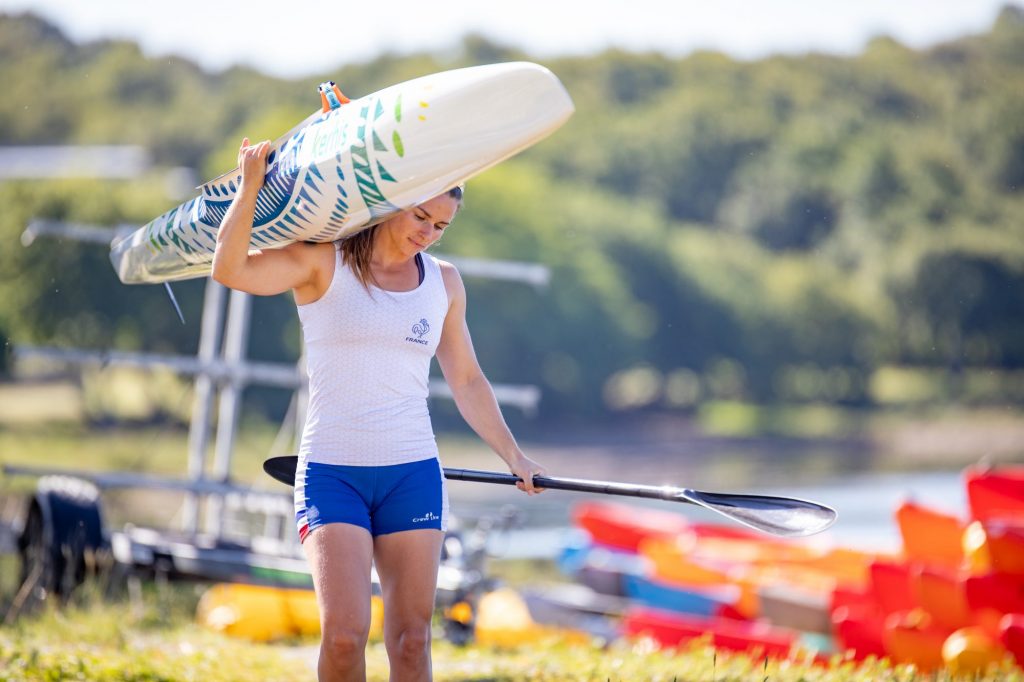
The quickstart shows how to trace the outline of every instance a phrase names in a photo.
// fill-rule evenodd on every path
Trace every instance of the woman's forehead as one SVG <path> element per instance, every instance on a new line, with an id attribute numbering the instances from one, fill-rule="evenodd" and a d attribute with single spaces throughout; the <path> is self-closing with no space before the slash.
<path id="1" fill-rule="evenodd" d="M 420 209 L 427 211 L 434 220 L 449 220 L 458 209 L 459 203 L 456 199 L 446 194 L 433 198 L 419 205 Z"/>

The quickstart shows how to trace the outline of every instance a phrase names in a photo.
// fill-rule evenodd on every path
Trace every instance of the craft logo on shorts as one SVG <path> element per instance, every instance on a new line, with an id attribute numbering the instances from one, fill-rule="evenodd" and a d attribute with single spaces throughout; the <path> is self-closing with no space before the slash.
<path id="1" fill-rule="evenodd" d="M 435 521 L 440 520 L 440 517 L 436 515 L 432 512 L 427 512 L 424 516 L 420 517 L 414 517 L 412 520 L 413 523 L 418 523 L 430 521 Z"/>
<path id="2" fill-rule="evenodd" d="M 422 337 L 430 331 L 430 326 L 425 318 L 421 318 L 419 322 L 413 325 L 411 329 L 412 333 L 416 335 L 416 338 L 409 336 L 404 340 L 423 345 L 428 345 L 428 341 L 424 340 Z"/>

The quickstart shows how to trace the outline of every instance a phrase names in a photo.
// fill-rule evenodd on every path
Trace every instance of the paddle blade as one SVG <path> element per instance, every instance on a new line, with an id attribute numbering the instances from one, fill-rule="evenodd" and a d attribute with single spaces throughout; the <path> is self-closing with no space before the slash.
<path id="1" fill-rule="evenodd" d="M 278 481 L 290 486 L 294 486 L 297 464 L 297 456 L 278 456 L 266 459 L 263 464 L 264 471 L 273 478 Z"/>
<path id="2" fill-rule="evenodd" d="M 780 536 L 797 537 L 811 535 L 825 530 L 835 522 L 838 513 L 833 509 L 815 502 L 795 498 L 706 492 L 684 488 L 681 494 L 688 501 L 716 512 L 754 529 Z"/>

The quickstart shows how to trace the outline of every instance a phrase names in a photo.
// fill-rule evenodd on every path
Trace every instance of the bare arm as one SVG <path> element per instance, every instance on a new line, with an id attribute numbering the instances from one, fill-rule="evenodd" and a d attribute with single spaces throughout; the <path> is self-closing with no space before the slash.
<path id="1" fill-rule="evenodd" d="M 442 272 L 450 303 L 437 352 L 438 361 L 461 415 L 472 428 L 507 464 L 511 472 L 526 482 L 517 484 L 520 489 L 532 494 L 541 491 L 532 485 L 533 475 L 545 475 L 545 470 L 522 452 L 503 418 L 492 388 L 479 366 L 465 319 L 466 293 L 459 272 L 450 264 L 442 263 Z"/>
<path id="2" fill-rule="evenodd" d="M 218 230 L 212 275 L 213 279 L 231 288 L 257 295 L 274 295 L 293 289 L 316 288 L 319 273 L 313 250 L 304 244 L 293 244 L 283 248 L 248 253 L 258 192 L 262 188 L 266 171 L 266 159 L 270 146 L 269 140 L 250 147 L 246 137 L 239 151 L 238 161 L 242 174 L 241 185 Z"/>

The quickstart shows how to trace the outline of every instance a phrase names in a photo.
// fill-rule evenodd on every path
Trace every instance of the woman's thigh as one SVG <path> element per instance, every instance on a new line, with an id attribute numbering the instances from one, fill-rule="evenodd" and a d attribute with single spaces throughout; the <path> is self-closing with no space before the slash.
<path id="1" fill-rule="evenodd" d="M 322 627 L 325 633 L 341 628 L 357 632 L 368 632 L 370 623 L 371 563 L 373 558 L 374 544 L 368 531 L 362 527 L 345 523 L 328 523 L 310 532 L 303 543 L 303 548 L 308 560 L 317 597 Z"/>
<path id="2" fill-rule="evenodd" d="M 408 628 L 429 624 L 433 610 L 441 548 L 444 537 L 444 531 L 429 529 L 390 533 L 377 536 L 374 540 L 374 560 L 381 585 L 384 602 L 385 633 L 396 633 Z"/>

